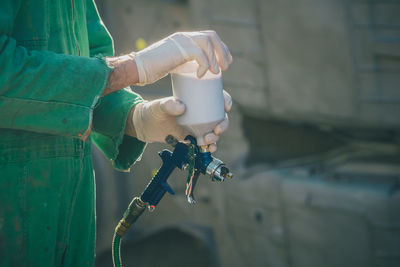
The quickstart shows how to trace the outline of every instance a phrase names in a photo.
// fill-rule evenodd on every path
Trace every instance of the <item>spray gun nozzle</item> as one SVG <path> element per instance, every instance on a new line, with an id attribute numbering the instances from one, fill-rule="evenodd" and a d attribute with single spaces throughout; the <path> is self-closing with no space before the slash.
<path id="1" fill-rule="evenodd" d="M 227 174 L 226 174 L 225 178 L 232 179 L 233 178 L 233 174 L 230 172 Z"/>
<path id="2" fill-rule="evenodd" d="M 227 167 L 223 166 L 221 168 L 221 176 L 223 176 L 225 178 L 229 179 L 233 178 L 233 175 Z"/>
<path id="3" fill-rule="evenodd" d="M 227 178 L 229 179 L 233 177 L 233 175 L 223 162 L 218 159 L 214 158 L 213 159 L 208 165 L 206 171 L 206 173 L 210 175 L 213 182 L 214 181 L 223 181 Z"/>

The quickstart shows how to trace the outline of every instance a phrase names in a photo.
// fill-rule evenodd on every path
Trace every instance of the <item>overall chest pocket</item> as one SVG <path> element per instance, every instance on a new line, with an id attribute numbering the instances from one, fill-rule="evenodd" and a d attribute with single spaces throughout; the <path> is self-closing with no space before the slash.
<path id="1" fill-rule="evenodd" d="M 13 32 L 13 36 L 17 41 L 18 44 L 27 48 L 38 49 L 46 49 L 47 47 L 49 35 L 49 12 L 48 8 L 49 8 L 47 0 L 41 1 L 24 1 L 21 5 L 17 16 L 15 20 Z"/>

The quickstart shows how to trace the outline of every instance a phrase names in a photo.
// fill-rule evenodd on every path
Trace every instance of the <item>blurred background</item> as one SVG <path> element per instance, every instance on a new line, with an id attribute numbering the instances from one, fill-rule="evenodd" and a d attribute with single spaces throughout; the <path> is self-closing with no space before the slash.
<path id="1" fill-rule="evenodd" d="M 125 237 L 122 246 L 125 266 L 213 266 L 346 267 L 400 267 L 400 0 L 174 0 L 96 0 L 100 13 L 114 40 L 117 54 L 138 50 L 177 31 L 214 29 L 231 50 L 234 61 L 229 70 L 223 73 L 224 87 L 234 99 L 230 128 L 219 141 L 216 157 L 224 161 L 236 175 L 233 180 L 215 184 L 202 175 L 196 189 L 198 204 L 190 206 L 184 196 L 186 173 L 178 170 L 168 179 L 176 192 L 175 196 L 166 195 L 154 213 L 145 213 Z M 97 185 L 97 215 L 98 221 L 96 266 L 111 266 L 111 241 L 115 226 L 132 198 L 140 194 L 162 161 L 156 153 L 167 145 L 151 144 L 130 173 L 120 173 L 113 171 L 108 161 L 95 149 L 94 154 Z M 172 95 L 170 76 L 150 86 L 132 88 L 147 100 Z"/>

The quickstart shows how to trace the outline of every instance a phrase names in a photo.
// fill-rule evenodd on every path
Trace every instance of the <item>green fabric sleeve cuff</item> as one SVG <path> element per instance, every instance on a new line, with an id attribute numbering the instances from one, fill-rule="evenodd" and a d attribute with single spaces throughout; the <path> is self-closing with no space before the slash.
<path id="1" fill-rule="evenodd" d="M 115 169 L 122 171 L 129 171 L 129 168 L 138 160 L 139 160 L 145 148 L 146 143 L 142 142 L 135 138 L 125 135 L 126 121 L 131 110 L 136 105 L 144 100 L 137 94 L 133 93 L 130 89 L 127 88 L 105 96 L 101 98 L 93 113 L 93 128 L 92 139 L 95 144 L 105 156 L 107 158 L 111 160 Z"/>
<path id="2" fill-rule="evenodd" d="M 119 151 L 118 155 L 116 159 L 112 161 L 114 168 L 121 171 L 130 171 L 130 168 L 135 162 L 140 160 L 146 146 L 147 144 L 135 138 L 124 134 L 122 142 L 119 147 Z"/>

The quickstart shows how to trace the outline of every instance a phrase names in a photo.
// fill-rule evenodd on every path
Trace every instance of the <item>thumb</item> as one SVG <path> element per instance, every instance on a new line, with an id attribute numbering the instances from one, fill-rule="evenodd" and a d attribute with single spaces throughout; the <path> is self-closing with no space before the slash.
<path id="1" fill-rule="evenodd" d="M 185 106 L 182 102 L 177 99 L 173 97 L 169 97 L 162 100 L 161 99 L 160 106 L 161 110 L 169 115 L 176 116 L 182 115 L 185 111 Z"/>

